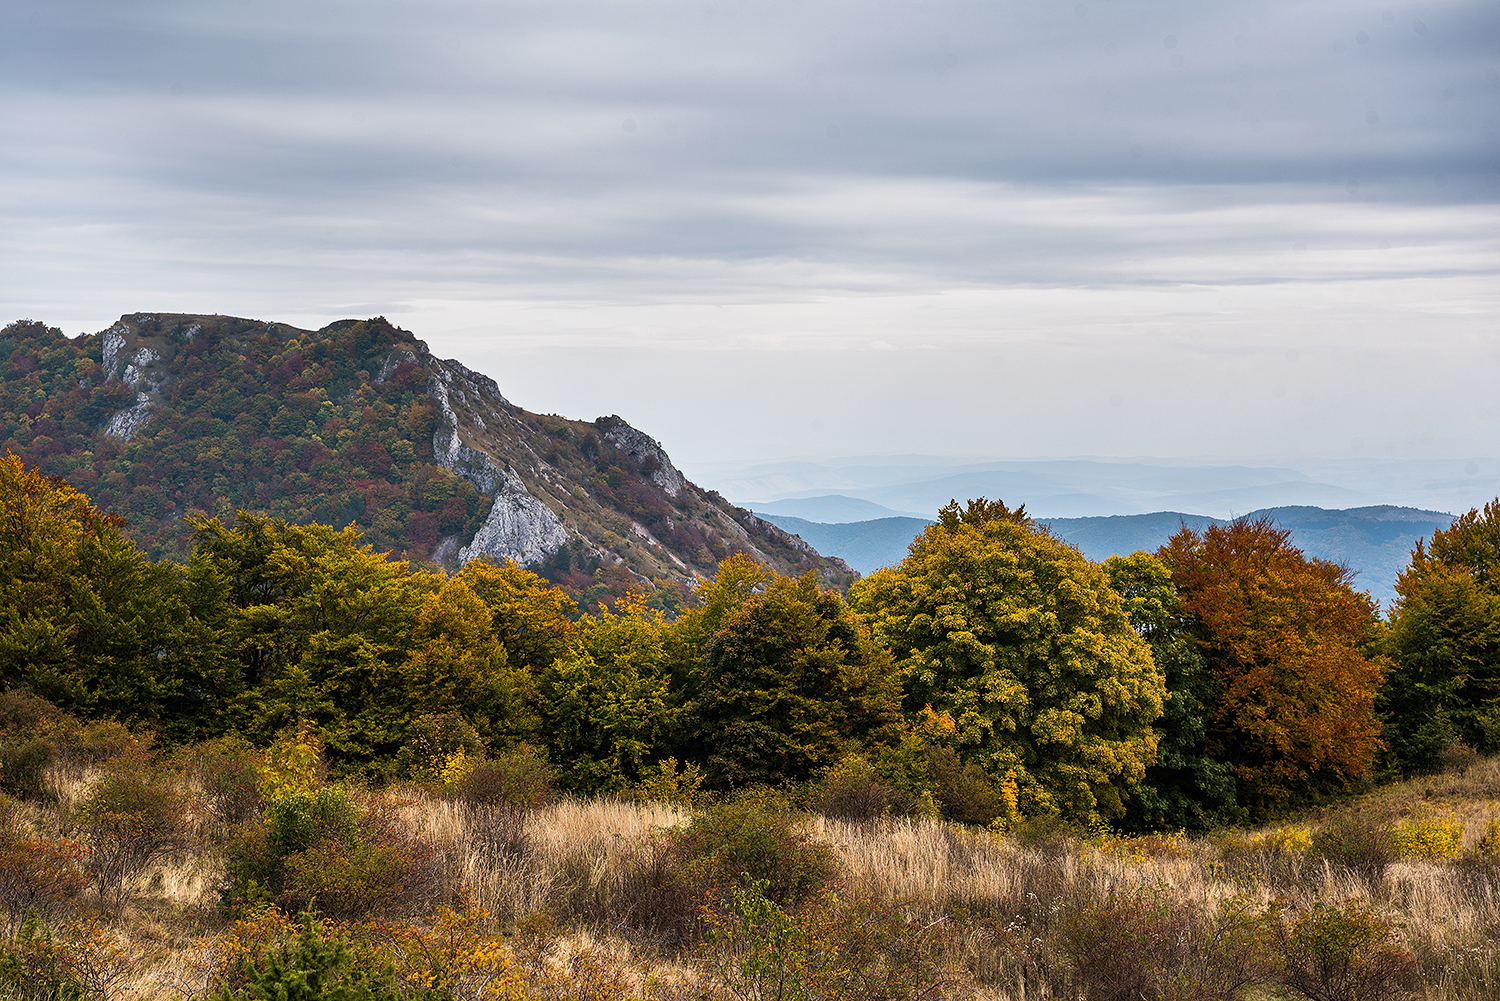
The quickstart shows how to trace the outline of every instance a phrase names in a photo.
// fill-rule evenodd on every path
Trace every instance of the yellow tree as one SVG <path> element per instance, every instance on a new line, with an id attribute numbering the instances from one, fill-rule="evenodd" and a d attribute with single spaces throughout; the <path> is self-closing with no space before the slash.
<path id="1" fill-rule="evenodd" d="M 998 781 L 1013 773 L 1020 810 L 1029 816 L 1057 812 L 1080 823 L 1122 811 L 1122 791 L 1142 778 L 1155 753 L 1157 736 L 1151 725 L 1163 710 L 1164 683 L 1146 644 L 1133 628 L 1104 570 L 1030 521 L 1023 510 L 980 499 L 962 508 L 951 502 L 914 542 L 904 562 L 855 583 L 850 603 L 890 648 L 901 671 L 909 714 L 927 707 L 954 720 L 956 742 L 966 760 L 978 762 Z"/>
<path id="2" fill-rule="evenodd" d="M 178 566 L 152 564 L 120 533 L 121 519 L 101 513 L 67 482 L 49 478 L 8 452 L 0 461 L 0 686 L 25 688 L 73 712 L 133 719 L 166 729 L 168 737 L 187 737 L 210 725 L 226 684 L 210 632 L 193 614 Z"/>

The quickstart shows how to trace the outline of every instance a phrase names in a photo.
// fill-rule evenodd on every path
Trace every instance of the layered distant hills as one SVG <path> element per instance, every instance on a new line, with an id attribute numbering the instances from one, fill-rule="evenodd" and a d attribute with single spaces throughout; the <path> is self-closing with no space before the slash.
<path id="1" fill-rule="evenodd" d="M 315 331 L 250 319 L 203 315 L 130 313 L 102 332 L 70 338 L 38 321 L 19 321 L 0 330 L 0 447 L 68 482 L 127 521 L 129 534 L 155 559 L 187 554 L 193 515 L 232 518 L 239 508 L 292 521 L 357 526 L 376 549 L 449 568 L 478 557 L 517 560 L 586 601 L 635 589 L 690 586 L 732 551 L 745 551 L 784 575 L 815 571 L 825 586 L 846 587 L 854 575 L 841 560 L 822 557 L 810 544 L 684 479 L 658 442 L 615 415 L 586 421 L 527 412 L 507 401 L 494 381 L 454 361 L 435 359 L 422 341 L 382 319 L 340 321 Z"/>
<path id="2" fill-rule="evenodd" d="M 1294 542 L 1310 556 L 1346 563 L 1357 571 L 1356 586 L 1367 591 L 1386 608 L 1395 597 L 1394 584 L 1398 573 L 1406 566 L 1415 541 L 1451 524 L 1453 515 L 1404 507 L 1375 506 L 1336 511 L 1306 506 L 1287 506 L 1251 511 L 1249 518 L 1265 517 L 1291 532 Z M 929 521 L 920 518 L 890 517 L 843 523 L 823 523 L 762 510 L 762 517 L 794 532 L 822 552 L 840 556 L 862 574 L 901 561 L 910 542 Z M 1177 512 L 1101 517 L 1038 519 L 1094 560 L 1143 550 L 1154 551 L 1183 525 L 1197 531 L 1224 520 Z M 831 510 L 830 502 L 819 498 Z"/>

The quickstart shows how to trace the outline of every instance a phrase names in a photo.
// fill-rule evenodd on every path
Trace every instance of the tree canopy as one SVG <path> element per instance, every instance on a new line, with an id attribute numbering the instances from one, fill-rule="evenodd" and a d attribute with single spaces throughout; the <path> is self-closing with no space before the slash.
<path id="1" fill-rule="evenodd" d="M 907 711 L 929 707 L 952 718 L 961 751 L 996 777 L 1013 775 L 1023 814 L 1056 811 L 1075 821 L 1120 814 L 1125 791 L 1143 778 L 1159 739 L 1151 726 L 1163 712 L 1164 684 L 1146 643 L 1132 628 L 1124 607 L 1103 569 L 1002 503 L 979 500 L 961 510 L 955 502 L 915 540 L 905 561 L 855 584 L 850 603 L 891 650 L 901 671 Z"/>
<path id="2" fill-rule="evenodd" d="M 1382 697 L 1387 736 L 1397 767 L 1404 771 L 1427 771 L 1439 767 L 1443 750 L 1457 740 L 1486 753 L 1500 752 L 1500 499 L 1461 515 L 1449 528 L 1435 532 L 1429 543 L 1418 540 L 1408 567 L 1398 579 L 1388 647 L 1394 665 Z"/>
<path id="3" fill-rule="evenodd" d="M 1380 743 L 1374 699 L 1382 678 L 1382 668 L 1365 654 L 1379 627 L 1372 601 L 1352 587 L 1349 568 L 1307 556 L 1290 541 L 1290 533 L 1264 520 L 1238 520 L 1225 526 L 1210 526 L 1201 536 L 1184 526 L 1162 550 L 1200 652 L 1208 663 L 1219 692 L 1207 722 L 1207 753 L 1234 768 L 1240 804 L 1262 811 L 1335 788 L 1368 774 Z"/>

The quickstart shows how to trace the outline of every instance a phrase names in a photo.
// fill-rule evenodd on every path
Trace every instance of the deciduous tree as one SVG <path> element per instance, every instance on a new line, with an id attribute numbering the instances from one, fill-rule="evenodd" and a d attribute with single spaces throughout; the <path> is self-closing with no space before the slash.
<path id="1" fill-rule="evenodd" d="M 1122 792 L 1142 778 L 1155 753 L 1157 735 L 1151 724 L 1162 714 L 1163 681 L 1144 640 L 1135 632 L 1103 569 L 1031 522 L 1024 511 L 981 499 L 961 508 L 954 502 L 915 540 L 905 561 L 856 583 L 850 601 L 892 651 L 902 672 L 908 712 L 928 706 L 954 719 L 957 745 L 966 759 L 977 761 L 998 781 L 1012 774 L 1023 814 L 1035 815 L 1058 811 L 1077 822 L 1120 813 Z"/>
<path id="2" fill-rule="evenodd" d="M 1201 536 L 1184 526 L 1162 550 L 1192 628 L 1194 639 L 1221 689 L 1206 731 L 1207 753 L 1234 767 L 1240 804 L 1263 810 L 1330 788 L 1339 788 L 1368 773 L 1381 740 L 1373 703 L 1383 672 L 1366 654 L 1364 649 L 1375 637 L 1378 623 L 1370 597 L 1353 590 L 1349 568 L 1307 556 L 1291 542 L 1290 533 L 1265 520 L 1237 520 L 1225 526 L 1210 526 Z"/>
<path id="3" fill-rule="evenodd" d="M 1396 583 L 1398 598 L 1392 611 L 1389 648 L 1394 664 L 1381 695 L 1387 736 L 1397 765 L 1404 771 L 1428 771 L 1441 765 L 1441 752 L 1455 740 L 1486 753 L 1500 752 L 1500 503 L 1499 499 L 1459 517 L 1448 529 L 1436 531 L 1429 542 L 1418 541 L 1410 563 Z"/>

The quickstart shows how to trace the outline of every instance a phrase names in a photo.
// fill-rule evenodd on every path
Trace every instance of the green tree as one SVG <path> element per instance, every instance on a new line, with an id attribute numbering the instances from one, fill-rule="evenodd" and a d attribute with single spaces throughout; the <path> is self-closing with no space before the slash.
<path id="1" fill-rule="evenodd" d="M 1499 499 L 1460 516 L 1449 528 L 1435 532 L 1429 544 L 1419 540 L 1410 563 L 1396 583 L 1398 597 L 1391 615 L 1388 649 L 1394 663 L 1380 695 L 1386 737 L 1398 768 L 1406 772 L 1435 770 L 1441 763 L 1441 751 L 1456 740 L 1486 753 L 1500 752 L 1500 503 Z"/>
<path id="2" fill-rule="evenodd" d="M 955 721 L 955 741 L 967 760 L 978 761 L 997 781 L 1012 773 L 1022 813 L 1035 816 L 1056 811 L 1077 822 L 1122 812 L 1122 793 L 1141 780 L 1155 753 L 1157 735 L 1151 725 L 1162 713 L 1164 683 L 1144 640 L 1135 632 L 1103 569 L 1002 503 L 980 499 L 962 508 L 951 502 L 916 540 L 904 562 L 855 583 L 850 602 L 890 647 L 901 669 L 909 713 L 929 706 Z"/>
<path id="3" fill-rule="evenodd" d="M 229 709 L 239 731 L 262 742 L 305 717 L 320 726 L 332 758 L 343 767 L 368 767 L 400 747 L 407 720 L 430 708 L 413 702 L 414 689 L 404 668 L 426 594 L 435 589 L 441 576 L 419 572 L 359 544 L 359 533 L 351 527 L 340 532 L 324 525 L 295 526 L 241 512 L 233 530 L 214 520 L 198 523 L 195 555 L 199 576 L 229 598 L 219 626 L 241 662 L 244 687 Z"/>
<path id="4" fill-rule="evenodd" d="M 1111 556 L 1103 564 L 1114 590 L 1121 596 L 1133 627 L 1149 643 L 1154 661 L 1163 674 L 1168 695 L 1163 715 L 1154 726 L 1158 736 L 1156 761 L 1147 767 L 1145 779 L 1133 790 L 1126 803 L 1125 827 L 1138 830 L 1202 830 L 1239 819 L 1233 767 L 1207 754 L 1207 731 L 1223 689 L 1195 644 L 1168 566 L 1159 556 L 1140 552 L 1127 556 Z"/>
<path id="5" fill-rule="evenodd" d="M 571 791 L 588 794 L 613 791 L 640 780 L 642 768 L 665 734 L 671 734 L 679 714 L 671 705 L 667 637 L 670 628 L 661 611 L 648 608 L 640 601 L 624 600 L 617 614 L 602 609 L 598 615 L 584 616 L 568 649 L 540 676 L 537 705 L 550 758 L 558 769 L 557 784 Z"/>
<path id="6" fill-rule="evenodd" d="M 1373 700 L 1383 672 L 1364 652 L 1379 629 L 1371 600 L 1351 587 L 1351 569 L 1307 556 L 1290 541 L 1290 533 L 1265 520 L 1239 520 L 1225 526 L 1210 526 L 1201 536 L 1184 526 L 1162 550 L 1199 649 L 1220 689 L 1206 733 L 1206 752 L 1233 767 L 1237 783 L 1236 800 L 1243 806 L 1263 811 L 1339 788 L 1368 773 L 1380 741 Z"/>
<path id="7" fill-rule="evenodd" d="M 120 533 L 121 519 L 99 513 L 86 497 L 61 480 L 49 478 L 8 452 L 0 461 L 0 686 L 24 688 L 72 712 L 90 716 L 106 715 L 163 728 L 170 739 L 186 739 L 209 727 L 228 683 L 210 631 L 195 617 L 186 598 L 183 572 L 173 564 L 152 564 Z"/>

